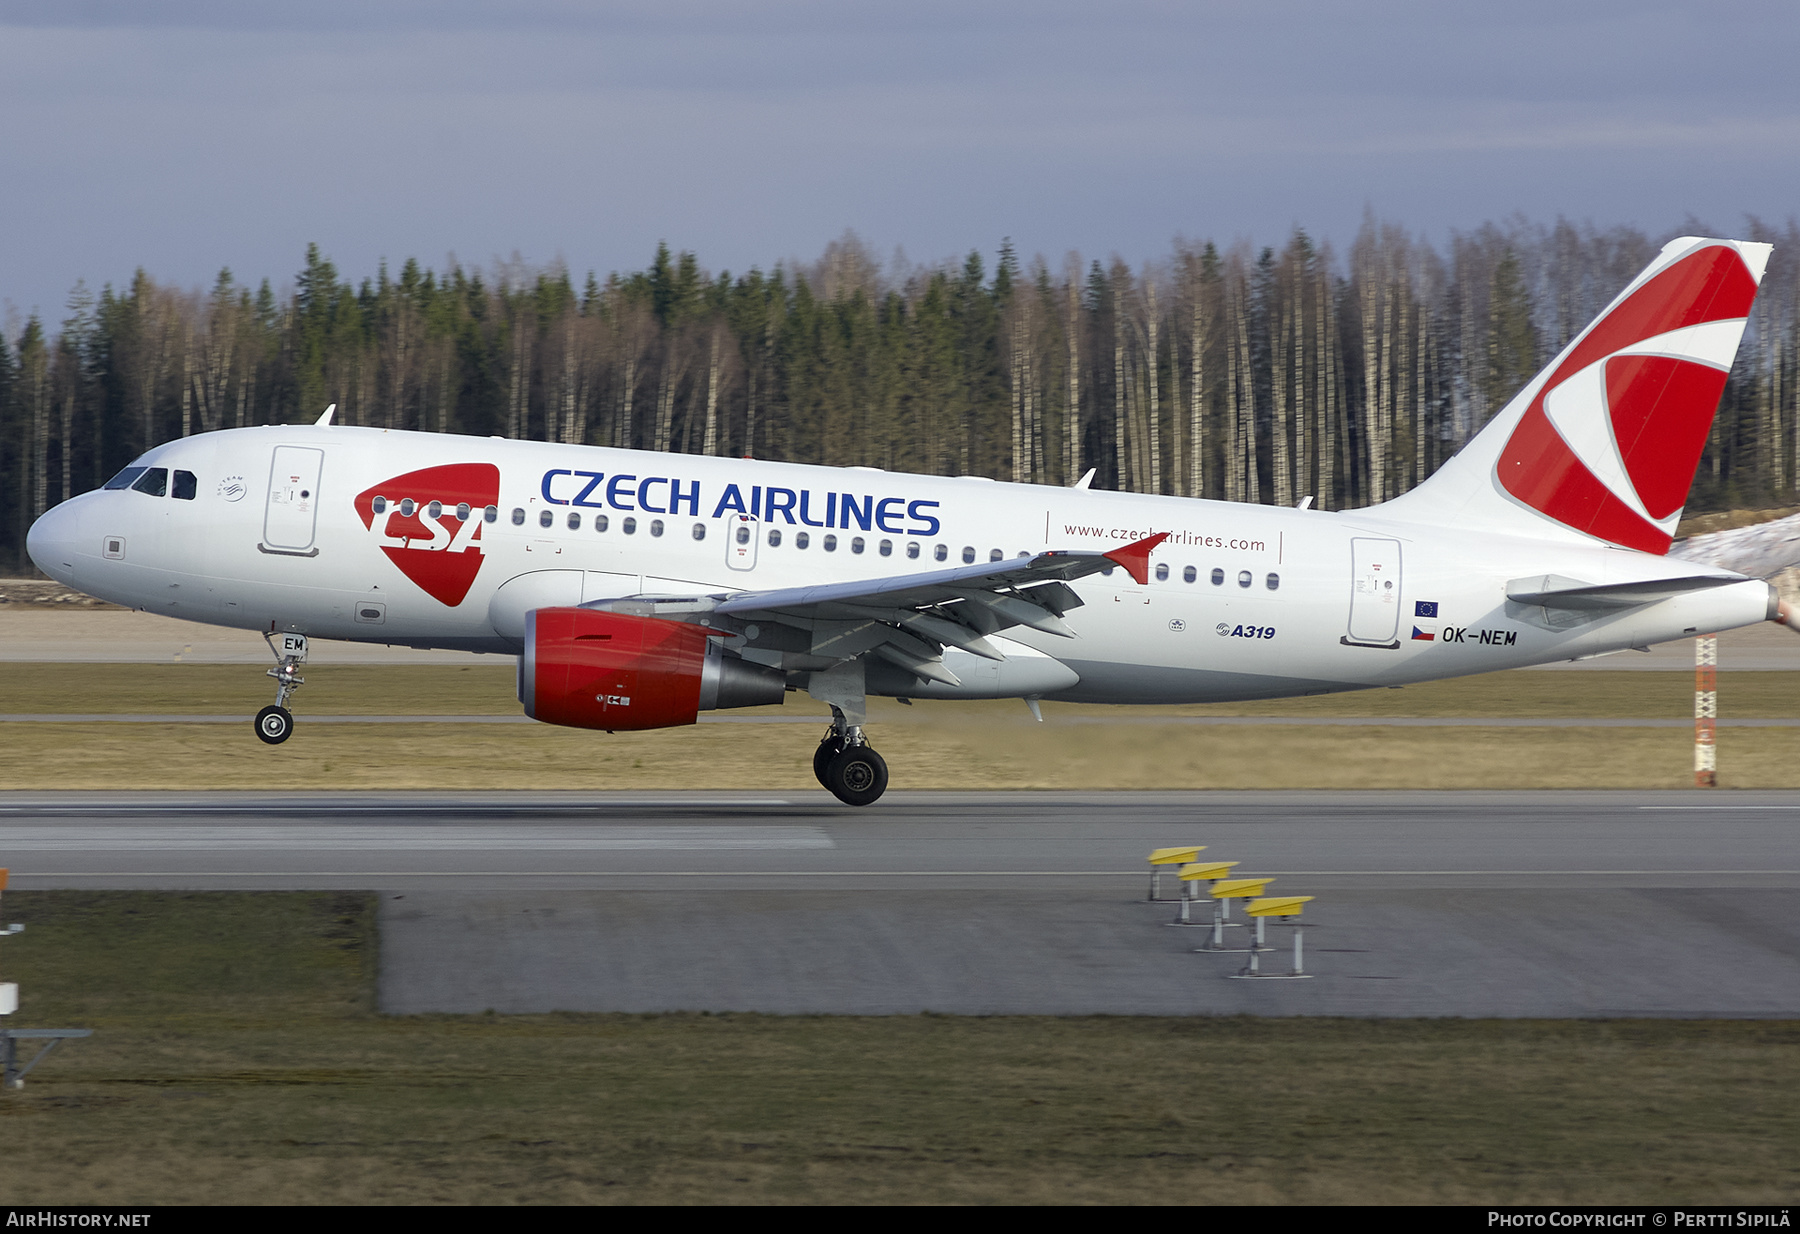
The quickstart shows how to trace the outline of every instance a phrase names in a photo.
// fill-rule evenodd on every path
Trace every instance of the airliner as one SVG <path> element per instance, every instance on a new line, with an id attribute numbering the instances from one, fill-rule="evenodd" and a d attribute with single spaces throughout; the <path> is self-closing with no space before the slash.
<path id="1" fill-rule="evenodd" d="M 1766 244 L 1678 238 L 1438 472 L 1401 498 L 1343 512 L 1169 497 L 947 477 L 334 425 L 330 409 L 314 424 L 220 430 L 155 446 L 99 489 L 60 503 L 30 527 L 27 552 L 44 574 L 91 595 L 140 610 L 263 633 L 275 659 L 276 700 L 254 719 L 255 734 L 272 747 L 286 740 L 310 637 L 514 655 L 523 712 L 541 722 L 617 733 L 694 724 L 700 711 L 777 704 L 798 690 L 829 706 L 832 723 L 813 756 L 816 778 L 845 804 L 870 805 L 886 790 L 889 769 L 864 734 L 868 697 L 1049 700 L 1120 704 L 1210 703 L 1344 692 L 1591 657 L 1770 619 L 1800 628 L 1767 581 L 1666 557 L 1770 251 Z"/>

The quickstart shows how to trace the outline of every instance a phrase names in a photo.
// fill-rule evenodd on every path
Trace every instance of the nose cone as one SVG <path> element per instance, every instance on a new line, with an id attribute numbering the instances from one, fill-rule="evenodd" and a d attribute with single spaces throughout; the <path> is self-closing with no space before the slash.
<path id="1" fill-rule="evenodd" d="M 79 514 L 71 508 L 74 502 L 66 502 L 41 515 L 28 530 L 26 545 L 28 555 L 40 570 L 50 577 L 66 584 L 73 584 L 78 557 Z"/>

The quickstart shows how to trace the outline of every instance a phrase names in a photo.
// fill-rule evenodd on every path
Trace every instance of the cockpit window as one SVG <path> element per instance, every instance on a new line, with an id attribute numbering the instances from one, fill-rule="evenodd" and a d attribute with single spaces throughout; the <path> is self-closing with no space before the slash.
<path id="1" fill-rule="evenodd" d="M 143 474 L 130 486 L 133 490 L 158 497 L 167 495 L 168 475 L 168 468 L 147 468 Z"/>
<path id="2" fill-rule="evenodd" d="M 105 490 L 122 490 L 130 487 L 134 481 L 148 469 L 140 466 L 130 466 L 123 469 L 103 486 Z"/>
<path id="3" fill-rule="evenodd" d="M 197 492 L 197 478 L 194 473 L 183 470 L 175 470 L 172 496 L 177 500 L 194 500 Z"/>

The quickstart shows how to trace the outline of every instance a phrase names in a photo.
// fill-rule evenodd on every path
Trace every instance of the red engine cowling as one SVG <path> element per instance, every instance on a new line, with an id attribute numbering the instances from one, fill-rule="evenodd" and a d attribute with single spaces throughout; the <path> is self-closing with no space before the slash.
<path id="1" fill-rule="evenodd" d="M 700 710 L 782 703 L 786 681 L 781 671 L 745 661 L 721 647 L 724 632 L 681 622 L 585 608 L 553 607 L 536 609 L 526 615 L 525 646 L 520 662 L 519 696 L 528 717 L 552 724 L 615 731 L 641 730 L 694 724 Z"/>
<path id="2" fill-rule="evenodd" d="M 557 725 L 610 730 L 641 730 L 693 724 L 697 719 L 709 631 L 686 623 L 580 608 L 542 608 L 527 614 L 520 694 L 527 716 Z"/>

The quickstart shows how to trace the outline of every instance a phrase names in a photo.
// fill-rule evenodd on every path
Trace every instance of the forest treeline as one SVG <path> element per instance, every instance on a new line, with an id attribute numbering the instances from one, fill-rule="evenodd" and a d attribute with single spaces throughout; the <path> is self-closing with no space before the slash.
<path id="1" fill-rule="evenodd" d="M 0 568 L 24 568 L 24 530 L 49 505 L 98 485 L 149 446 L 182 435 L 246 425 L 313 420 L 331 402 L 341 423 L 1069 484 L 1092 467 L 1096 487 L 1342 508 L 1393 498 L 1432 473 L 1652 258 L 1664 239 L 1630 229 L 1509 221 L 1454 235 L 1442 249 L 1396 225 L 1369 219 L 1343 255 L 1298 229 L 1279 248 L 1178 241 L 1166 256 L 1139 266 L 1079 257 L 1023 262 L 1011 248 L 931 267 L 879 262 L 853 234 L 828 244 L 818 261 L 712 275 L 690 253 L 661 246 L 646 269 L 577 281 L 561 266 L 426 269 L 414 260 L 354 283 L 311 246 L 290 290 L 242 283 L 228 270 L 203 290 L 163 284 L 141 270 L 120 287 L 76 285 L 60 322 L 31 318 L 0 338 Z M 1745 237 L 1777 245 L 1698 475 L 1692 508 L 1791 500 L 1800 480 L 1800 233 L 1750 220 Z"/>

